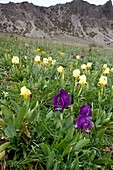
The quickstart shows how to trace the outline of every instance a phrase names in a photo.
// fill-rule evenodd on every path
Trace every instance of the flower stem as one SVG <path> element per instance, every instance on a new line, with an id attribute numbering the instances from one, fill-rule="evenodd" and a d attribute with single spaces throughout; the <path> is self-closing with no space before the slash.
<path id="1" fill-rule="evenodd" d="M 82 89 L 82 87 L 81 87 L 78 94 L 78 98 L 80 96 Z"/>
<path id="2" fill-rule="evenodd" d="M 60 115 L 60 119 L 62 122 L 63 118 L 63 113 L 61 111 Z"/>

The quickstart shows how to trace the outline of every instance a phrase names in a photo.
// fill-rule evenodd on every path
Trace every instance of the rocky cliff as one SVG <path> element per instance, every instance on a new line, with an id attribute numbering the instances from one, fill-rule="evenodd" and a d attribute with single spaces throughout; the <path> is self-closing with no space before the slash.
<path id="1" fill-rule="evenodd" d="M 44 7 L 36 6 L 31 3 L 26 2 L 18 3 L 13 3 L 11 2 L 7 4 L 0 4 L 0 32 L 4 32 L 21 34 L 25 36 L 33 37 L 37 38 L 38 37 L 47 37 L 47 38 L 56 36 L 58 34 L 66 34 L 80 37 L 84 39 L 103 44 L 108 44 L 113 43 L 113 10 L 112 1 L 110 0 L 103 5 L 95 6 L 97 5 L 89 4 L 88 2 L 80 0 L 73 0 L 72 2 L 63 4 L 58 4 L 54 6 L 46 7 Z"/>

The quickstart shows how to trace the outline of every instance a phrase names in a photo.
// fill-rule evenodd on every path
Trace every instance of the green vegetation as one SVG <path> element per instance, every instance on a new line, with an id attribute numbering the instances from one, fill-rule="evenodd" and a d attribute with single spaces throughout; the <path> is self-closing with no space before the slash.
<path id="1" fill-rule="evenodd" d="M 72 43 L 74 44 L 57 43 L 45 40 L 30 39 L 17 36 L 1 35 L 0 38 L 0 161 L 0 169 L 17 170 L 97 170 L 109 170 L 113 169 L 113 117 L 113 50 L 107 47 L 91 46 L 86 44 Z M 91 121 L 88 115 L 83 118 L 93 123 L 91 128 L 90 126 L 90 134 L 85 132 L 86 128 L 73 128 L 77 123 L 77 118 L 80 114 L 80 107 L 85 105 L 91 107 L 92 112 Z M 59 107 L 58 109 L 52 98 L 63 88 L 68 94 L 70 98 L 70 105 L 66 104 L 67 97 L 63 97 L 59 100 L 60 96 L 57 98 Z M 72 73 L 76 69 L 80 69 L 80 75 L 77 77 Z M 86 82 L 81 76 L 81 82 L 80 79 L 81 74 L 86 76 Z M 85 126 L 89 126 L 87 121 Z M 58 111 L 60 107 L 61 111 Z"/>

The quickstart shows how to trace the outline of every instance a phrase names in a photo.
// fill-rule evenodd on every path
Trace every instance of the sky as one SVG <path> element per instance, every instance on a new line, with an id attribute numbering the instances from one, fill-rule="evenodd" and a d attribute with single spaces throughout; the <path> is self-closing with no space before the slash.
<path id="1" fill-rule="evenodd" d="M 34 4 L 35 5 L 42 6 L 46 6 L 47 7 L 53 5 L 57 5 L 55 4 L 62 3 L 60 4 L 64 3 L 73 1 L 71 0 L 0 0 L 0 3 L 9 3 L 11 1 L 12 2 L 16 2 L 14 3 L 20 2 L 27 1 Z M 89 2 L 90 4 L 101 5 L 105 4 L 108 0 L 83 0 Z M 113 0 L 112 0 L 112 4 L 113 2 Z"/>

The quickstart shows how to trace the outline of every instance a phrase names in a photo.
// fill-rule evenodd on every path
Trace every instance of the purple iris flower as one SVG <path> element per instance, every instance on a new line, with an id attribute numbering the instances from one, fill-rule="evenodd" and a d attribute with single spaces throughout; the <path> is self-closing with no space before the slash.
<path id="1" fill-rule="evenodd" d="M 74 59 L 76 59 L 76 56 L 71 57 Z"/>
<path id="2" fill-rule="evenodd" d="M 90 133 L 90 130 L 88 129 L 92 128 L 92 120 L 91 115 L 92 117 L 92 111 L 90 106 L 86 105 L 85 105 L 81 107 L 80 108 L 80 116 L 78 116 L 76 122 L 77 120 L 77 124 L 74 125 L 74 128 L 79 128 L 83 130 L 87 133 Z"/>
<path id="3" fill-rule="evenodd" d="M 61 111 L 65 108 L 69 108 L 70 106 L 70 98 L 68 94 L 68 92 L 63 89 L 61 89 L 58 94 L 57 94 L 53 97 L 54 109 L 53 111 Z"/>
<path id="4" fill-rule="evenodd" d="M 80 114 L 83 116 L 92 116 L 92 113 L 91 106 L 87 105 L 84 105 L 80 107 Z"/>
<path id="5" fill-rule="evenodd" d="M 85 56 L 80 56 L 81 59 L 85 58 Z"/>

